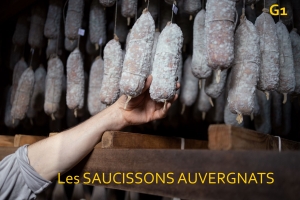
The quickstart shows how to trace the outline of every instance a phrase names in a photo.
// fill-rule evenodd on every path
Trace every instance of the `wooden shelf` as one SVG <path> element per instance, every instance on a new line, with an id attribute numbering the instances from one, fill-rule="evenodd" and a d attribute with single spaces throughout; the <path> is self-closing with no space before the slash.
<path id="1" fill-rule="evenodd" d="M 211 125 L 208 130 L 209 138 L 209 142 L 208 147 L 212 150 L 270 150 L 279 151 L 279 138 L 272 136 L 268 134 L 259 133 L 255 131 L 243 128 L 226 125 Z M 281 151 L 292 150 L 300 150 L 300 143 L 293 141 L 281 138 Z"/>
<path id="2" fill-rule="evenodd" d="M 252 151 L 220 151 L 198 150 L 164 150 L 148 149 L 144 150 L 138 149 L 95 149 L 92 153 L 82 161 L 72 170 L 65 175 L 79 175 L 82 183 L 88 179 L 83 179 L 83 174 L 89 171 L 91 180 L 96 172 L 101 178 L 101 173 L 105 173 L 107 178 L 109 173 L 124 172 L 130 172 L 134 173 L 139 172 L 143 174 L 150 172 L 164 173 L 173 172 L 175 182 L 172 184 L 127 184 L 114 184 L 104 185 L 105 187 L 169 197 L 176 197 L 184 199 L 246 199 L 251 196 L 255 199 L 294 199 L 298 199 L 297 193 L 300 189 L 299 178 L 300 152 L 282 152 L 262 151 L 258 152 Z M 203 177 L 207 172 L 221 172 L 227 174 L 231 172 L 248 173 L 248 179 L 252 172 L 270 172 L 274 173 L 274 184 L 270 185 L 266 184 L 266 179 L 263 184 L 237 184 L 233 185 L 229 184 L 209 184 L 207 179 L 203 185 L 200 181 L 195 184 L 187 184 L 183 183 L 177 184 L 180 173 L 190 173 L 193 178 L 195 173 L 201 173 Z M 116 177 L 116 181 L 121 181 L 121 175 Z M 93 185 L 99 185 L 96 181 Z M 148 181 L 152 179 L 148 176 Z M 218 181 L 215 178 L 213 182 Z"/>
<path id="3" fill-rule="evenodd" d="M 109 131 L 104 134 L 102 140 L 94 150 L 71 170 L 60 177 L 60 181 L 64 181 L 67 176 L 72 176 L 79 175 L 81 183 L 88 181 L 83 176 L 84 173 L 89 172 L 88 177 L 92 180 L 97 172 L 102 181 L 102 173 L 105 173 L 107 182 L 109 173 L 113 174 L 117 172 L 125 173 L 130 172 L 135 173 L 140 172 L 142 177 L 148 172 L 161 174 L 173 172 L 174 184 L 169 184 L 157 183 L 147 184 L 144 182 L 141 184 L 122 184 L 122 175 L 116 176 L 116 181 L 121 181 L 121 184 L 112 183 L 108 184 L 100 184 L 99 182 L 89 183 L 89 185 L 100 185 L 109 188 L 169 197 L 177 197 L 183 199 L 222 199 L 226 200 L 239 199 L 277 199 L 300 199 L 297 195 L 300 189 L 299 181 L 300 177 L 299 169 L 300 165 L 300 151 L 290 151 L 278 152 L 278 138 L 249 130 L 225 125 L 214 125 L 209 128 L 209 140 L 208 147 L 216 151 L 208 150 L 205 141 L 185 140 L 185 147 L 190 149 L 180 150 L 182 142 L 180 138 L 165 137 L 130 133 Z M 298 150 L 300 146 L 298 142 L 282 139 L 282 150 Z M 180 173 L 184 173 L 187 179 L 189 172 L 194 182 L 196 173 L 198 176 L 198 182 L 194 184 L 187 184 L 183 181 L 178 184 Z M 9 154 L 13 153 L 17 148 L 11 147 L 0 147 L 0 160 Z M 233 184 L 229 184 L 234 180 L 231 178 L 237 178 L 237 173 L 248 176 L 247 183 Z M 264 176 L 262 185 L 259 172 L 268 173 L 274 173 L 270 176 L 275 179 L 273 184 L 267 184 L 270 179 L 266 180 L 266 176 Z M 227 179 L 225 184 L 221 181 L 219 181 L 217 173 L 224 173 L 227 178 L 230 172 L 236 173 L 232 175 Z M 199 178 L 199 172 L 204 179 L 205 174 L 210 172 L 215 174 L 211 174 L 211 182 L 217 184 L 209 184 L 209 175 L 207 174 L 206 181 L 202 184 Z M 253 172 L 258 183 L 249 180 Z M 218 151 L 220 150 L 245 150 L 243 151 Z M 147 175 L 147 180 L 151 181 L 151 175 Z M 275 150 L 273 151 L 263 151 L 265 150 Z"/>
<path id="4" fill-rule="evenodd" d="M 10 136 L 0 135 L 0 146 L 3 147 L 13 147 L 14 145 L 14 136 Z"/>
<path id="5" fill-rule="evenodd" d="M 32 144 L 38 141 L 47 138 L 44 136 L 38 136 L 26 135 L 18 134 L 14 136 L 12 136 L 0 135 L 0 147 L 18 147 L 22 146 L 26 144 Z"/>
<path id="6" fill-rule="evenodd" d="M 181 149 L 182 146 L 185 149 L 208 149 L 208 141 L 195 140 L 187 139 L 182 140 L 182 138 L 171 137 L 167 137 L 152 135 L 133 133 L 114 131 L 108 131 L 103 134 L 101 144 L 102 142 L 101 148 L 120 149 L 158 149 Z"/>

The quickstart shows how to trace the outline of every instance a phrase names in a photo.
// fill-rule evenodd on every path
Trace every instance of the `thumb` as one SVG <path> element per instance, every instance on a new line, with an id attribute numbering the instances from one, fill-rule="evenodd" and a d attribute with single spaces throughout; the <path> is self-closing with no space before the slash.
<path id="1" fill-rule="evenodd" d="M 152 75 L 149 75 L 147 79 L 146 78 L 145 83 L 142 93 L 143 93 L 147 90 L 148 90 L 152 82 Z"/>

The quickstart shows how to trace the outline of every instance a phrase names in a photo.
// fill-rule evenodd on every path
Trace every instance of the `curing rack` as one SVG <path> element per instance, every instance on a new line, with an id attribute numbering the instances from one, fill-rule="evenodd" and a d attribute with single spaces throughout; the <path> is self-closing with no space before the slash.
<path id="1" fill-rule="evenodd" d="M 209 142 L 205 141 L 176 138 L 123 132 L 109 131 L 104 133 L 102 140 L 89 155 L 70 171 L 64 175 L 79 175 L 81 178 L 81 183 L 85 181 L 82 176 L 84 172 L 97 173 L 134 172 L 140 172 L 144 174 L 148 172 L 157 173 L 164 173 L 173 172 L 174 184 L 168 184 L 157 183 L 147 184 L 116 184 L 100 185 L 109 188 L 170 197 L 177 197 L 183 199 L 243 199 L 250 196 L 256 199 L 299 199 L 300 181 L 300 175 L 299 171 L 300 161 L 300 152 L 296 151 L 300 149 L 300 143 L 284 139 L 281 139 L 281 148 L 282 152 L 278 152 L 278 144 L 279 139 L 270 135 L 262 134 L 251 130 L 225 125 L 211 125 L 208 132 L 209 136 Z M 204 175 L 207 172 L 219 172 L 227 174 L 231 172 L 242 173 L 248 173 L 269 172 L 273 173 L 274 183 L 270 185 L 251 182 L 250 184 L 209 184 L 207 180 L 203 185 L 200 180 L 195 184 L 177 183 L 180 173 L 191 174 L 200 173 Z M 15 136 L 0 136 L 0 160 L 12 153 L 20 146 L 27 143 L 31 144 L 46 137 L 40 136 L 17 135 Z M 216 183 L 216 179 L 210 181 Z M 55 133 L 51 133 L 50 136 L 55 135 Z M 96 183 L 91 185 L 99 185 Z"/>

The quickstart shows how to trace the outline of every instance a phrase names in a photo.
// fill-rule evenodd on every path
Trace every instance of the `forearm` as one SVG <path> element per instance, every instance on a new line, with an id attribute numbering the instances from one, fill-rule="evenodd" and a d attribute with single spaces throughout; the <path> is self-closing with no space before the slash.
<path id="1" fill-rule="evenodd" d="M 51 181 L 53 178 L 57 177 L 57 173 L 63 173 L 67 171 L 84 158 L 94 147 L 100 140 L 103 133 L 108 130 L 120 130 L 125 125 L 121 115 L 114 107 L 116 105 L 113 105 L 77 126 L 71 129 L 65 131 L 29 146 L 28 149 L 28 157 L 30 161 L 30 165 L 44 178 Z"/>

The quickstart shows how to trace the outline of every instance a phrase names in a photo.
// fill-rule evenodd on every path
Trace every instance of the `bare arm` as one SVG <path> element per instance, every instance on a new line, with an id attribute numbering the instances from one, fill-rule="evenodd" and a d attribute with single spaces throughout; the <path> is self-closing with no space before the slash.
<path id="1" fill-rule="evenodd" d="M 44 178 L 48 180 L 54 179 L 58 173 L 63 173 L 69 170 L 84 158 L 94 147 L 100 140 L 104 132 L 108 130 L 119 130 L 126 126 L 140 124 L 165 117 L 167 111 L 170 107 L 172 101 L 176 100 L 177 96 L 169 103 L 167 105 L 167 109 L 163 110 L 163 104 L 154 102 L 150 97 L 148 88 L 149 89 L 152 79 L 151 75 L 146 81 L 145 87 L 143 93 L 130 101 L 126 110 L 122 109 L 126 100 L 126 96 L 121 96 L 118 101 L 103 111 L 92 117 L 74 128 L 64 131 L 56 135 L 33 144 L 28 147 L 28 157 L 30 161 L 30 165 Z"/>

